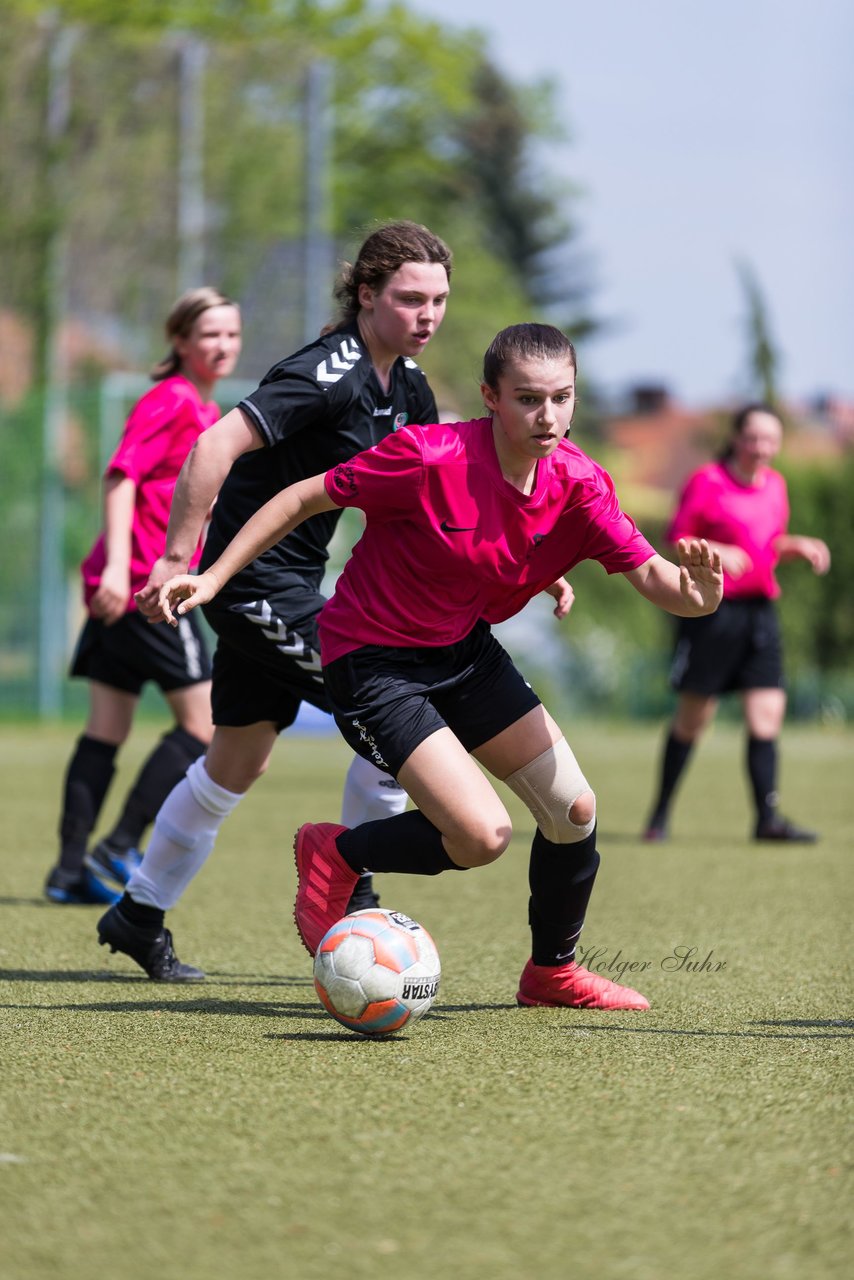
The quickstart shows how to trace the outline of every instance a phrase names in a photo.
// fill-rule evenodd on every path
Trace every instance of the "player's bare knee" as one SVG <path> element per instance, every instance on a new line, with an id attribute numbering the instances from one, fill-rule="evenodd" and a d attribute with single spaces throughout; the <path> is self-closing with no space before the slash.
<path id="1" fill-rule="evenodd" d="M 267 755 L 261 762 L 253 762 L 253 768 L 251 774 L 251 781 L 256 781 L 268 771 L 271 756 Z"/>
<path id="2" fill-rule="evenodd" d="M 504 852 L 509 844 L 512 833 L 512 828 L 509 821 L 492 825 L 485 823 L 476 829 L 469 829 L 462 838 L 455 842 L 465 858 L 466 865 L 470 867 L 485 866 L 497 860 Z"/>
<path id="3" fill-rule="evenodd" d="M 255 759 L 238 760 L 234 759 L 228 762 L 227 768 L 218 770 L 215 779 L 218 784 L 233 792 L 243 794 L 248 791 L 255 782 L 266 773 L 269 763 L 269 756 L 262 761 Z"/>

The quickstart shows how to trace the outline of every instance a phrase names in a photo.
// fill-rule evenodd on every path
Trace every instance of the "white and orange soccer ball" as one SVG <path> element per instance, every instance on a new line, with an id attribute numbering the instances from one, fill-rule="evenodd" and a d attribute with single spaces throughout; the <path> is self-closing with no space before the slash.
<path id="1" fill-rule="evenodd" d="M 415 1023 L 429 1010 L 437 994 L 441 973 L 440 959 L 433 940 L 423 927 L 400 912 L 373 908 L 348 914 L 330 928 L 320 942 L 314 959 L 314 984 L 321 1001 L 329 1013 L 343 1025 L 368 1036 L 389 1035 Z"/>

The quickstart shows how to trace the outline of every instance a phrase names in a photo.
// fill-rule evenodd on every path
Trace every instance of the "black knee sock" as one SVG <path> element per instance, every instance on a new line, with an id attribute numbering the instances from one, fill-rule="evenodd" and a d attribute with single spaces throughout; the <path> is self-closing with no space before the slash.
<path id="1" fill-rule="evenodd" d="M 747 767 L 757 814 L 757 821 L 762 824 L 774 815 L 778 803 L 777 782 L 777 743 L 775 739 L 763 739 L 749 736 L 747 744 Z"/>
<path id="2" fill-rule="evenodd" d="M 84 735 L 79 738 L 66 772 L 62 813 L 59 826 L 60 844 L 59 864 L 65 871 L 80 872 L 88 840 L 96 821 L 114 773 L 114 761 L 118 747 Z"/>
<path id="3" fill-rule="evenodd" d="M 156 816 L 166 798 L 183 777 L 191 764 L 206 752 L 206 744 L 178 726 L 163 736 L 143 765 L 127 798 L 121 816 L 106 840 L 120 852 L 140 845 L 144 831 Z"/>
<path id="4" fill-rule="evenodd" d="M 164 910 L 147 904 L 137 903 L 126 890 L 118 904 L 118 908 L 123 916 L 133 924 L 143 929 L 157 931 L 163 926 L 165 915 Z"/>
<path id="5" fill-rule="evenodd" d="M 532 959 L 535 964 L 552 966 L 565 964 L 574 959 L 576 944 L 581 931 L 600 860 L 596 847 L 596 829 L 580 843 L 556 844 L 549 841 L 537 829 L 532 845 L 529 868 L 529 882 L 531 893 L 529 904 L 529 919 L 532 936 Z"/>
<path id="6" fill-rule="evenodd" d="M 435 875 L 447 870 L 465 870 L 453 863 L 445 851 L 440 831 L 419 811 L 413 810 L 395 816 L 363 823 L 339 836 L 336 842 L 340 855 L 354 871 L 391 872 L 420 875 Z"/>
<path id="7" fill-rule="evenodd" d="M 649 822 L 649 826 L 665 826 L 671 801 L 677 785 L 693 750 L 693 742 L 683 742 L 676 738 L 671 730 L 666 740 L 661 763 L 661 773 L 659 791 Z"/>

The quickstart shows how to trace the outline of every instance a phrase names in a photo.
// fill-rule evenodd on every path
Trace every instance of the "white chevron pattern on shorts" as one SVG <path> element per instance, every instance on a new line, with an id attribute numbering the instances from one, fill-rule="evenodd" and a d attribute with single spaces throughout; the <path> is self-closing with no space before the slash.
<path id="1" fill-rule="evenodd" d="M 320 662 L 320 656 L 283 620 L 274 613 L 267 599 L 240 606 L 239 610 L 249 621 L 262 628 L 262 634 L 275 643 L 276 648 L 282 653 L 293 658 L 298 666 L 305 670 L 316 674 L 315 678 L 322 679 Z"/>
<path id="2" fill-rule="evenodd" d="M 316 377 L 318 382 L 331 383 L 337 383 L 345 374 L 351 370 L 362 355 L 361 349 L 346 337 L 341 343 L 337 351 L 331 353 L 327 360 L 322 361 L 316 368 Z"/>

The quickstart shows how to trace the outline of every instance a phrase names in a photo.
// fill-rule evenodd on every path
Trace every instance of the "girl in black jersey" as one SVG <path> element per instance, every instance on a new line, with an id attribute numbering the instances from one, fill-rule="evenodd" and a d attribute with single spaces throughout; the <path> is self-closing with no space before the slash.
<path id="1" fill-rule="evenodd" d="M 185 570 L 212 502 L 216 499 L 204 560 L 214 559 L 240 526 L 280 488 L 339 464 L 406 423 L 438 420 L 434 395 L 415 361 L 443 320 L 449 289 L 451 254 L 445 243 L 426 228 L 411 222 L 393 222 L 378 229 L 363 243 L 354 266 L 345 268 L 336 291 L 342 313 L 320 338 L 272 368 L 257 390 L 206 432 L 190 453 L 176 486 L 164 553 L 136 598 L 140 610 L 152 623 L 164 620 L 157 599 L 163 581 Z M 294 722 L 302 700 L 328 710 L 319 663 L 316 618 L 326 599 L 319 593 L 329 544 L 339 513 L 324 513 L 262 555 L 235 578 L 206 614 L 218 637 L 213 666 L 212 708 L 215 731 L 207 756 L 195 762 L 161 808 L 144 859 L 128 883 L 125 895 L 98 922 L 99 941 L 134 958 L 155 981 L 195 981 L 205 974 L 177 959 L 164 918 L 211 852 L 221 823 L 267 766 L 277 735 Z M 394 781 L 361 758 L 354 758 L 345 786 L 342 820 L 351 825 L 403 811 L 407 797 Z M 376 901 L 369 877 L 357 885 L 352 909 Z"/>

